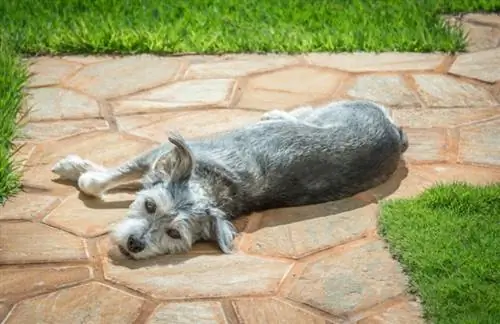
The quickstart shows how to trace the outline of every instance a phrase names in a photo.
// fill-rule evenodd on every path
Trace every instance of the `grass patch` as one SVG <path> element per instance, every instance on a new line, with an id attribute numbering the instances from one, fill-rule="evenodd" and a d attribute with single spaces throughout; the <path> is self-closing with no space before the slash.
<path id="1" fill-rule="evenodd" d="M 409 274 L 414 291 L 421 296 L 426 316 L 436 323 L 450 324 L 471 323 L 477 324 L 486 323 L 498 323 L 500 313 L 500 184 L 479 187 L 460 183 L 449 185 L 437 185 L 415 198 L 388 202 L 383 205 L 380 221 L 380 231 L 389 243 L 392 251 Z"/>
<path id="2" fill-rule="evenodd" d="M 18 171 L 18 166 L 12 157 L 14 153 L 13 150 L 13 141 L 17 135 L 17 118 L 23 99 L 23 87 L 28 78 L 28 74 L 24 65 L 17 54 L 0 38 L 0 204 L 2 204 L 6 197 L 13 194 L 19 190 L 20 178 L 20 174 Z"/>
<path id="3" fill-rule="evenodd" d="M 301 52 L 398 51 L 421 52 L 441 51 L 448 52 L 462 51 L 465 47 L 465 40 L 462 31 L 445 26 L 438 15 L 444 13 L 500 10 L 500 0 L 390 0 L 382 1 L 360 0 L 126 0 L 6 0 L 0 2 L 0 114 L 0 201 L 19 188 L 18 176 L 13 173 L 15 166 L 11 161 L 12 141 L 15 135 L 16 115 L 20 108 L 22 84 L 26 81 L 26 74 L 17 55 L 68 54 L 102 54 L 111 53 L 124 54 L 147 53 L 159 54 L 188 53 L 287 52 L 292 53 Z"/>
<path id="4" fill-rule="evenodd" d="M 208 53 L 251 52 L 370 51 L 405 51 L 418 52 L 441 51 L 450 52 L 463 50 L 466 45 L 461 31 L 444 26 L 438 15 L 443 12 L 500 10 L 500 0 L 388 0 L 384 1 L 352 0 L 149 0 L 18 0 L 0 2 L 0 25 L 18 51 L 29 54 L 52 53 L 180 53 L 185 52 Z"/>

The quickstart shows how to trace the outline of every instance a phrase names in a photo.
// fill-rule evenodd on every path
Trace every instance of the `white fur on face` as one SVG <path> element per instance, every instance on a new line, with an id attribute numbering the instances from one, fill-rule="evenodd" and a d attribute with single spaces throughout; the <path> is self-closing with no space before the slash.
<path id="1" fill-rule="evenodd" d="M 190 216 L 183 211 L 176 210 L 172 196 L 163 188 L 153 188 L 144 190 L 138 193 L 136 200 L 130 206 L 126 219 L 116 225 L 111 235 L 112 240 L 130 255 L 133 259 L 143 259 L 162 254 L 172 254 L 186 252 L 191 249 L 192 244 L 198 239 L 200 235 L 193 232 L 194 228 L 200 227 L 195 225 Z M 131 235 L 144 239 L 145 245 L 144 250 L 137 253 L 133 253 L 127 249 L 127 241 Z M 153 200 L 156 205 L 156 209 L 155 213 L 151 214 L 145 209 L 145 203 L 147 199 Z M 167 229 L 176 229 L 180 234 L 181 238 L 173 238 L 166 234 Z"/>

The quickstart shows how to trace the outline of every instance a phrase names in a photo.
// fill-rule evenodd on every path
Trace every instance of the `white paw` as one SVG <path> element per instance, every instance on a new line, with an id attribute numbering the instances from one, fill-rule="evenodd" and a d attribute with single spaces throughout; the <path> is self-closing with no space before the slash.
<path id="1" fill-rule="evenodd" d="M 77 181 L 81 174 L 89 170 L 91 166 L 89 162 L 76 155 L 68 155 L 68 156 L 60 160 L 52 167 L 52 171 L 58 175 L 62 178 L 74 181 Z"/>
<path id="2" fill-rule="evenodd" d="M 109 175 L 105 172 L 93 171 L 89 171 L 82 174 L 78 179 L 78 186 L 81 191 L 88 195 L 96 197 L 100 197 L 105 190 L 108 180 L 109 182 Z"/>
<path id="3" fill-rule="evenodd" d="M 263 114 L 260 120 L 263 121 L 268 120 L 285 119 L 289 119 L 289 115 L 287 112 L 278 110 L 272 110 L 268 112 L 264 114 Z"/>

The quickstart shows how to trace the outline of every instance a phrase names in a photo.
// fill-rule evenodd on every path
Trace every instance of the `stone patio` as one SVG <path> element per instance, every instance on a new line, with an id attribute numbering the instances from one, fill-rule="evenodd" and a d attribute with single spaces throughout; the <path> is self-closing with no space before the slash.
<path id="1" fill-rule="evenodd" d="M 315 54 L 296 56 L 248 55 L 156 57 L 146 55 L 126 57 L 44 57 L 30 60 L 32 75 L 27 106 L 32 108 L 18 155 L 24 166 L 24 191 L 0 207 L 0 318 L 5 323 L 362 323 L 423 323 L 419 302 L 406 291 L 406 277 L 377 234 L 378 203 L 385 199 L 414 196 L 436 182 L 463 180 L 479 184 L 500 181 L 500 49 L 496 46 L 456 56 L 436 54 Z M 303 104 L 318 104 L 345 98 L 371 99 L 391 107 L 394 119 L 404 126 L 411 140 L 405 163 L 390 181 L 379 187 L 345 200 L 312 206 L 267 211 L 240 219 L 235 223 L 241 232 L 237 240 L 237 253 L 223 256 L 213 243 L 199 243 L 188 255 L 166 256 L 145 261 L 129 261 L 119 257 L 106 235 L 111 225 L 123 216 L 134 194 L 125 192 L 110 194 L 100 201 L 83 196 L 73 187 L 59 181 L 49 170 L 56 161 L 72 152 L 106 165 L 113 165 L 166 139 L 166 131 L 176 129 L 189 138 L 204 136 L 255 122 L 264 111 L 275 108 L 288 109 Z M 498 17 L 491 22 L 497 29 L 500 25 Z"/>

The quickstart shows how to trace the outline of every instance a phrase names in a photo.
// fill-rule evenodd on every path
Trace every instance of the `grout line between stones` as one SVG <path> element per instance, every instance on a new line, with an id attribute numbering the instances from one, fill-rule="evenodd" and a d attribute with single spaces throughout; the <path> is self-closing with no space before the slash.
<path id="1" fill-rule="evenodd" d="M 415 79 L 412 74 L 408 73 L 403 73 L 402 76 L 403 82 L 406 87 L 412 92 L 412 94 L 417 100 L 420 106 L 419 108 L 422 109 L 427 109 L 429 108 L 426 104 L 422 98 L 419 93 L 419 87 Z"/>
<path id="2" fill-rule="evenodd" d="M 446 130 L 446 160 L 452 163 L 456 163 L 458 161 L 459 151 L 459 145 L 460 133 L 459 129 L 455 128 L 449 128 L 447 129 Z"/>
<path id="3" fill-rule="evenodd" d="M 116 118 L 114 115 L 113 107 L 108 101 L 104 100 L 98 100 L 97 102 L 99 106 L 99 111 L 100 115 L 108 124 L 110 130 L 113 131 L 118 131 L 118 127 Z"/>
<path id="4" fill-rule="evenodd" d="M 151 300 L 145 299 L 143 304 L 141 307 L 139 314 L 133 323 L 136 324 L 140 324 L 147 323 L 149 319 L 150 319 L 160 303 L 156 302 L 154 302 Z"/>
<path id="5" fill-rule="evenodd" d="M 445 74 L 449 73 L 449 71 L 454 63 L 456 61 L 457 57 L 456 55 L 447 55 L 443 60 L 436 68 L 434 71 L 440 73 Z"/>
<path id="6" fill-rule="evenodd" d="M 237 324 L 242 323 L 239 316 L 235 306 L 232 300 L 221 300 L 221 304 L 223 312 L 223 314 L 228 324 Z"/>

